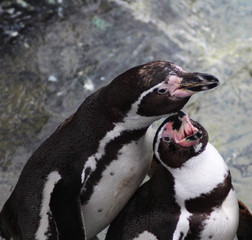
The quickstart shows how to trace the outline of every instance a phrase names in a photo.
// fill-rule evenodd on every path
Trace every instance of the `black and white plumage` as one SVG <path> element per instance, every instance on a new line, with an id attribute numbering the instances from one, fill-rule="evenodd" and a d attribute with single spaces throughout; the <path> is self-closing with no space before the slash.
<path id="1" fill-rule="evenodd" d="M 146 130 L 152 122 L 167 114 L 180 110 L 194 93 L 212 88 L 218 85 L 218 80 L 213 76 L 201 73 L 187 73 L 173 63 L 158 61 L 135 67 L 118 76 L 109 84 L 88 97 L 74 114 L 63 122 L 56 130 L 34 153 L 28 161 L 23 170 L 16 186 L 10 197 L 5 204 L 0 214 L 0 232 L 7 240 L 11 237 L 15 239 L 35 240 L 54 239 L 90 239 L 110 223 L 123 207 L 145 177 L 151 158 L 151 143 L 146 140 Z"/>
<path id="2" fill-rule="evenodd" d="M 212 145 L 208 141 L 208 135 L 205 129 L 198 123 L 190 119 L 187 115 L 180 111 L 166 119 L 159 128 L 156 134 L 154 142 L 154 153 L 156 158 L 161 164 L 151 179 L 140 187 L 117 217 L 111 224 L 107 234 L 106 240 L 205 240 L 209 239 L 214 240 L 233 240 L 238 227 L 239 213 L 237 198 L 232 186 L 230 172 L 223 159 Z"/>

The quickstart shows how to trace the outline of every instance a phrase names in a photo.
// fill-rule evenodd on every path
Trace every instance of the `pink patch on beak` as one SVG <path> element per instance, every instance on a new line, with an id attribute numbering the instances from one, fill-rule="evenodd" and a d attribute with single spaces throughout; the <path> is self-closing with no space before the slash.
<path id="1" fill-rule="evenodd" d="M 178 89 L 174 91 L 171 95 L 176 97 L 183 98 L 191 96 L 195 93 L 187 90 L 179 89 Z"/>

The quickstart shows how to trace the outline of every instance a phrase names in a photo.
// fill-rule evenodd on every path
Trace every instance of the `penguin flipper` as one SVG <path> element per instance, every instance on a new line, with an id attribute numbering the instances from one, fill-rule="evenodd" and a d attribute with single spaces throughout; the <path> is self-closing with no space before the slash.
<path id="1" fill-rule="evenodd" d="M 80 196 L 76 193 L 75 189 L 68 190 L 59 183 L 56 186 L 52 194 L 50 204 L 50 209 L 57 228 L 58 238 L 61 240 L 75 239 L 76 240 L 82 240 L 86 239 L 83 218 L 81 208 Z"/>

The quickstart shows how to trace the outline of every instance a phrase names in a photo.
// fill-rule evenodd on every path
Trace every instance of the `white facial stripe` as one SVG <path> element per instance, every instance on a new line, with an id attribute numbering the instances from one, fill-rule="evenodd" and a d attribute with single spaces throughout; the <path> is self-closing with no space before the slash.
<path id="1" fill-rule="evenodd" d="M 154 148 L 154 151 L 156 156 L 161 163 L 162 163 L 162 161 L 159 154 L 158 149 L 159 143 L 160 145 L 160 140 L 162 136 L 163 131 L 165 127 L 165 123 L 164 125 L 159 131 L 157 136 L 156 141 Z"/>
<path id="2" fill-rule="evenodd" d="M 48 236 L 46 236 L 46 232 L 48 231 L 49 223 L 49 219 L 48 213 L 50 212 L 50 208 L 49 206 L 51 197 L 51 193 L 53 192 L 55 185 L 61 178 L 60 174 L 56 171 L 53 171 L 48 175 L 47 180 L 44 186 L 43 193 L 43 197 L 41 206 L 40 217 L 40 221 L 38 229 L 35 236 L 36 238 L 36 240 L 44 240 L 48 239 Z"/>
<path id="3" fill-rule="evenodd" d="M 97 163 L 105 153 L 105 146 L 111 141 L 117 137 L 125 130 L 135 130 L 147 127 L 151 125 L 151 123 L 158 119 L 163 117 L 167 115 L 155 116 L 151 117 L 141 116 L 137 114 L 138 108 L 139 105 L 144 97 L 158 88 L 162 83 L 160 83 L 142 93 L 136 102 L 132 104 L 130 111 L 127 114 L 123 121 L 115 124 L 113 129 L 109 132 L 107 132 L 107 133 L 103 139 L 101 139 L 99 146 L 96 153 L 88 158 L 88 159 L 84 166 L 81 176 L 81 182 L 84 183 L 85 177 L 86 177 L 86 182 L 90 176 L 86 176 L 85 175 L 85 170 L 90 167 L 91 171 L 95 171 Z"/>
<path id="4" fill-rule="evenodd" d="M 158 151 L 158 147 L 160 143 L 160 139 L 161 140 L 164 129 L 167 123 L 165 123 L 160 130 L 159 129 L 158 135 L 156 139 L 156 142 L 154 147 L 154 151 L 157 158 L 163 166 L 164 167 L 169 171 L 170 171 L 170 167 L 169 169 L 167 166 L 162 160 Z M 171 113 L 168 117 L 172 116 L 173 115 L 178 114 L 176 113 Z"/>
<path id="5" fill-rule="evenodd" d="M 158 240 L 158 239 L 155 235 L 151 233 L 146 230 L 146 231 L 143 232 L 136 237 L 137 238 L 131 239 L 134 240 Z"/>
<path id="6" fill-rule="evenodd" d="M 160 86 L 165 82 L 162 82 L 158 84 L 149 89 L 148 90 L 143 92 L 135 103 L 133 103 L 131 108 L 129 112 L 127 113 L 127 117 L 136 116 L 137 114 L 138 107 L 144 97 L 155 90 L 159 88 L 159 86 Z"/>

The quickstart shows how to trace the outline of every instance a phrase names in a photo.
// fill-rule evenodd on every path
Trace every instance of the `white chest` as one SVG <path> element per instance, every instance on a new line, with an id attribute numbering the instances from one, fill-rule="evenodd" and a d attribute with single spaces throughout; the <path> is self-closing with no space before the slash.
<path id="1" fill-rule="evenodd" d="M 213 211 L 209 217 L 204 223 L 205 225 L 201 235 L 201 239 L 209 239 L 211 235 L 211 239 L 216 240 L 233 240 L 235 236 L 238 225 L 239 215 L 239 209 L 237 200 L 235 192 L 231 190 L 228 195 L 226 199 L 223 203 L 221 207 L 218 208 Z"/>
<path id="2" fill-rule="evenodd" d="M 94 188 L 94 191 L 90 199 L 86 205 L 84 205 L 83 210 L 86 231 L 89 240 L 109 224 L 125 205 L 130 198 L 139 186 L 145 177 L 152 159 L 152 152 L 151 141 L 147 140 L 145 136 L 140 139 L 124 146 L 120 149 L 117 160 L 112 161 L 110 165 L 107 166 L 106 170 L 102 173 L 102 177 L 99 182 Z"/>
<path id="3" fill-rule="evenodd" d="M 231 189 L 228 195 L 223 203 L 220 207 L 214 209 L 204 222 L 202 223 L 203 229 L 200 235 L 201 240 L 209 239 L 214 240 L 234 240 L 235 236 L 238 225 L 239 215 L 239 211 L 238 204 L 235 192 Z M 180 215 L 179 221 L 177 225 L 176 230 L 173 235 L 173 240 L 177 240 L 181 239 L 181 234 L 182 232 L 184 237 L 188 234 L 189 230 L 189 220 L 192 214 L 188 212 L 185 208 L 183 208 Z M 201 217 L 199 212 L 199 218 Z"/>
<path id="4" fill-rule="evenodd" d="M 175 179 L 175 187 L 176 197 L 177 201 L 181 202 L 198 197 L 202 194 L 205 194 L 210 192 L 219 184 L 223 182 L 228 172 L 228 168 L 220 154 L 217 151 L 210 143 L 208 143 L 204 152 L 197 156 L 192 158 L 185 163 L 182 168 L 176 169 L 167 169 L 171 172 Z"/>
<path id="5" fill-rule="evenodd" d="M 202 194 L 207 194 L 212 192 L 218 185 L 223 183 L 228 173 L 228 168 L 223 159 L 212 145 L 208 144 L 205 151 L 200 155 L 194 158 L 192 158 L 180 169 L 172 170 L 172 173 L 175 177 L 175 191 L 176 193 L 175 197 L 180 206 L 182 206 L 180 217 L 175 232 L 173 236 L 173 240 L 181 239 L 180 237 L 181 231 L 185 237 L 189 231 L 189 219 L 193 214 L 187 211 L 185 207 L 185 201 L 194 199 L 198 197 Z M 202 224 L 203 228 L 200 239 L 225 240 L 233 240 L 238 226 L 239 212 L 237 200 L 235 193 L 231 188 L 226 198 L 220 207 L 216 207 Z M 199 220 L 201 217 L 199 211 Z M 197 215 L 193 216 L 197 218 Z"/>

